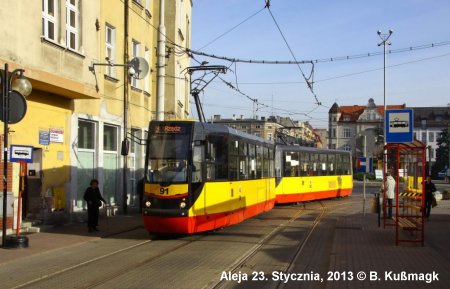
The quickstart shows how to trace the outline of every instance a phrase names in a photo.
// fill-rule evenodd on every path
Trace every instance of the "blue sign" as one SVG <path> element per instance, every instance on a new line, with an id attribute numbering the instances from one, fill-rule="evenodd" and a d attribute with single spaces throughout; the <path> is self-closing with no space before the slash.
<path id="1" fill-rule="evenodd" d="M 359 157 L 357 160 L 357 172 L 366 173 L 372 173 L 373 171 L 373 158 L 363 157 Z"/>
<path id="2" fill-rule="evenodd" d="M 413 109 L 402 109 L 400 110 L 385 110 L 385 119 L 386 143 L 392 143 L 413 142 L 413 125 L 414 127 L 413 118 Z"/>
<path id="3" fill-rule="evenodd" d="M 39 130 L 39 144 L 42 145 L 49 145 L 50 143 L 50 134 L 48 130 Z"/>
<path id="4" fill-rule="evenodd" d="M 32 163 L 33 157 L 33 148 L 32 146 L 12 145 L 10 147 L 10 161 L 13 162 L 21 162 Z"/>

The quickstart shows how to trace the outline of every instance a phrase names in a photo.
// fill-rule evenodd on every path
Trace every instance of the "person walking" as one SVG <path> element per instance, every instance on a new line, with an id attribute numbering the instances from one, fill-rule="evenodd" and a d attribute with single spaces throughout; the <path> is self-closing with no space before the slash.
<path id="1" fill-rule="evenodd" d="M 426 179 L 425 186 L 425 215 L 427 219 L 428 220 L 429 220 L 430 214 L 434 196 L 434 194 L 433 194 L 436 190 L 435 184 L 431 181 L 431 176 L 428 175 Z"/>
<path id="2" fill-rule="evenodd" d="M 107 203 L 102 196 L 98 187 L 99 182 L 95 179 L 92 179 L 89 186 L 86 190 L 84 194 L 84 199 L 87 203 L 88 213 L 88 229 L 91 233 L 93 230 L 98 231 L 97 227 L 98 225 L 99 212 L 99 208 L 102 204 L 102 201 L 105 205 Z"/>
<path id="3" fill-rule="evenodd" d="M 387 209 L 388 207 L 387 217 L 388 219 L 392 219 L 392 213 L 393 201 L 395 197 L 395 193 L 396 181 L 389 172 L 387 173 L 386 174 L 386 178 L 385 182 L 386 186 L 386 194 L 385 196 L 387 200 Z M 381 191 L 383 191 L 384 187 L 384 182 L 382 185 Z"/>

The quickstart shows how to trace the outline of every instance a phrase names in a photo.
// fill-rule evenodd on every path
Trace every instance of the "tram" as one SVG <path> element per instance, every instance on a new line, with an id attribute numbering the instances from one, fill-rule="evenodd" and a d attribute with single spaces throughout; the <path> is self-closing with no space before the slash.
<path id="1" fill-rule="evenodd" d="M 236 224 L 265 211 L 271 210 L 275 204 L 349 195 L 351 191 L 351 162 L 350 153 L 292 146 L 277 146 L 273 143 L 256 136 L 247 134 L 232 128 L 221 125 L 188 121 L 151 121 L 149 127 L 146 151 L 146 178 L 143 205 L 143 216 L 146 229 L 152 233 L 189 234 L 211 230 Z M 320 170 L 322 163 L 315 163 L 316 158 L 321 160 L 326 156 L 326 170 Z M 308 175 L 302 175 L 302 167 L 305 162 Z M 308 164 L 302 158 L 308 156 Z M 328 159 L 334 163 L 328 165 Z M 342 171 L 343 175 L 335 175 Z M 329 185 L 325 190 L 325 182 Z"/>

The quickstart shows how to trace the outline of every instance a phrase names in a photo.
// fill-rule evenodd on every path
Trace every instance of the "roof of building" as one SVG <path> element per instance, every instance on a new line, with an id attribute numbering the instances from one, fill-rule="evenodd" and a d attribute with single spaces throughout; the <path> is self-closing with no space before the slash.
<path id="1" fill-rule="evenodd" d="M 339 121 L 343 121 L 343 120 L 347 119 L 346 121 L 356 122 L 361 114 L 362 114 L 367 107 L 368 106 L 354 105 L 352 106 L 339 106 L 341 114 Z M 403 105 L 388 105 L 385 107 L 389 110 L 390 109 L 401 109 L 405 108 L 406 104 L 401 104 Z M 378 112 L 383 118 L 384 116 L 384 106 L 380 105 L 379 105 L 377 106 L 376 107 Z"/>
<path id="2" fill-rule="evenodd" d="M 329 113 L 339 113 L 340 111 L 339 105 L 335 102 L 332 106 L 329 111 Z"/>
<path id="3" fill-rule="evenodd" d="M 426 120 L 426 127 L 443 127 L 447 126 L 450 120 L 450 106 L 445 107 L 412 107 L 414 114 L 414 127 L 422 127 L 422 120 Z"/>

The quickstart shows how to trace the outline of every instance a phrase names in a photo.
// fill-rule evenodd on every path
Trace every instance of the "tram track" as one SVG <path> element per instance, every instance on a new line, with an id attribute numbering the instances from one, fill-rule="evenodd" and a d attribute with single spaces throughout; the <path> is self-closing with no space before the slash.
<path id="1" fill-rule="evenodd" d="M 16 286 L 11 287 L 12 289 L 19 288 L 25 288 L 36 285 L 42 282 L 48 281 L 61 275 L 81 268 L 88 265 L 91 265 L 111 257 L 126 253 L 144 246 L 152 242 L 159 241 L 162 239 L 155 235 L 153 238 L 121 249 L 116 250 L 107 254 L 104 254 L 79 263 L 36 278 Z M 206 233 L 195 237 L 189 236 L 190 240 L 179 240 L 184 242 L 183 243 L 169 248 L 155 255 L 135 263 L 134 266 L 126 268 L 125 270 L 120 271 L 120 274 L 114 274 L 114 278 L 119 278 L 130 271 L 145 265 L 148 263 L 163 257 L 179 250 L 195 242 L 207 237 L 211 233 Z M 93 288 L 103 283 L 103 279 L 80 288 Z M 127 233 L 134 230 L 129 230 L 121 233 Z M 109 235 L 108 237 L 116 236 L 120 234 Z M 138 230 L 139 228 L 133 229 Z"/>
<path id="2" fill-rule="evenodd" d="M 245 263 L 249 260 L 259 252 L 261 248 L 274 238 L 285 229 L 292 223 L 297 220 L 303 215 L 305 211 L 310 210 L 305 207 L 304 203 L 301 203 L 302 207 L 298 212 L 287 221 L 277 227 L 262 239 L 243 255 L 228 267 L 223 270 L 226 272 L 236 272 L 245 265 Z M 216 278 L 201 289 L 216 289 L 223 288 L 227 285 L 227 281 L 223 280 L 220 280 L 220 278 Z M 320 221 L 324 214 L 325 214 L 325 210 L 323 210 L 319 217 L 314 220 L 312 228 L 310 228 L 307 239 L 303 241 L 300 249 L 297 253 L 295 257 L 297 257 L 301 252 L 309 237 L 314 229 Z M 320 201 L 319 201 L 323 209 L 326 206 Z"/>

